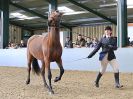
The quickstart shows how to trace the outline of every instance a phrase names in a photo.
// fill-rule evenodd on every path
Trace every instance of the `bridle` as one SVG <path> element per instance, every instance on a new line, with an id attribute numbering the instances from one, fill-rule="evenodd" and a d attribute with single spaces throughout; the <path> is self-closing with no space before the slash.
<path id="1" fill-rule="evenodd" d="M 51 28 L 55 28 L 56 29 L 60 28 L 60 20 L 59 16 L 53 15 L 54 16 L 50 16 L 50 20 L 48 20 L 48 24 L 49 30 Z M 58 17 L 57 18 L 57 19 L 54 18 Z M 57 10 L 56 12 L 58 12 Z"/>

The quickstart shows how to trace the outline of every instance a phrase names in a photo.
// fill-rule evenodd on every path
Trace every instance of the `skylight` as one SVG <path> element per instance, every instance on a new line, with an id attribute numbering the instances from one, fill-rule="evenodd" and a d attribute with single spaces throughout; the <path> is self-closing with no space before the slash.
<path id="1" fill-rule="evenodd" d="M 128 6 L 133 5 L 133 0 L 127 0 L 127 5 L 130 5 Z"/>
<path id="2" fill-rule="evenodd" d="M 58 9 L 59 11 L 64 13 L 64 15 L 71 15 L 78 14 L 87 13 L 87 11 L 75 11 L 65 6 L 60 6 L 62 7 L 58 7 Z"/>
<path id="3" fill-rule="evenodd" d="M 133 0 L 127 0 L 127 8 L 133 8 Z M 119 0 L 115 0 L 117 1 Z"/>
<path id="4" fill-rule="evenodd" d="M 30 17 L 25 15 L 18 12 L 14 12 L 16 13 L 10 13 L 10 18 L 18 18 L 19 20 L 23 20 L 28 19 L 28 20 L 37 18 L 39 17 Z"/>

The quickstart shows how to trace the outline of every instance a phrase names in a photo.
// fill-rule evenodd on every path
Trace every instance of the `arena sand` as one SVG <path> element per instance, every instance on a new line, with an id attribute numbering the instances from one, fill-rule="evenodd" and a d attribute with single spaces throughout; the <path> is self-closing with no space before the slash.
<path id="1" fill-rule="evenodd" d="M 46 88 L 43 87 L 43 82 L 41 76 L 33 75 L 35 74 L 31 73 L 31 83 L 28 85 L 25 84 L 25 83 L 27 76 L 27 70 L 26 68 L 8 67 L 0 67 L 0 99 L 133 99 L 133 73 L 120 73 L 120 78 L 121 82 L 124 86 L 124 88 L 120 89 L 118 89 L 114 88 L 114 80 L 113 73 L 111 72 L 105 73 L 100 82 L 100 88 L 95 88 L 94 83 L 95 78 L 97 73 L 96 72 L 84 71 L 65 71 L 61 81 L 54 83 L 54 78 L 59 74 L 59 70 L 52 70 L 52 83 L 53 89 L 55 93 L 54 95 L 49 95 L 49 94 Z"/>

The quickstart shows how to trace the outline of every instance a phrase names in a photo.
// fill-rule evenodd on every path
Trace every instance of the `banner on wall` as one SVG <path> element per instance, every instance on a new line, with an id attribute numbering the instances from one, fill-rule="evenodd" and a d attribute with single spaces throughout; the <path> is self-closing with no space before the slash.
<path id="1" fill-rule="evenodd" d="M 0 11 L 0 49 L 4 48 L 3 47 L 3 13 L 4 12 Z"/>

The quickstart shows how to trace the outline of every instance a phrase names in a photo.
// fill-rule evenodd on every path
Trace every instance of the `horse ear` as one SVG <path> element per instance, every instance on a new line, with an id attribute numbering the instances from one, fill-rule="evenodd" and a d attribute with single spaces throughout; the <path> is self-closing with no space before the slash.
<path id="1" fill-rule="evenodd" d="M 54 10 L 58 13 L 59 13 L 59 10 Z"/>
<path id="2" fill-rule="evenodd" d="M 52 14 L 56 11 L 51 11 L 51 15 Z"/>

